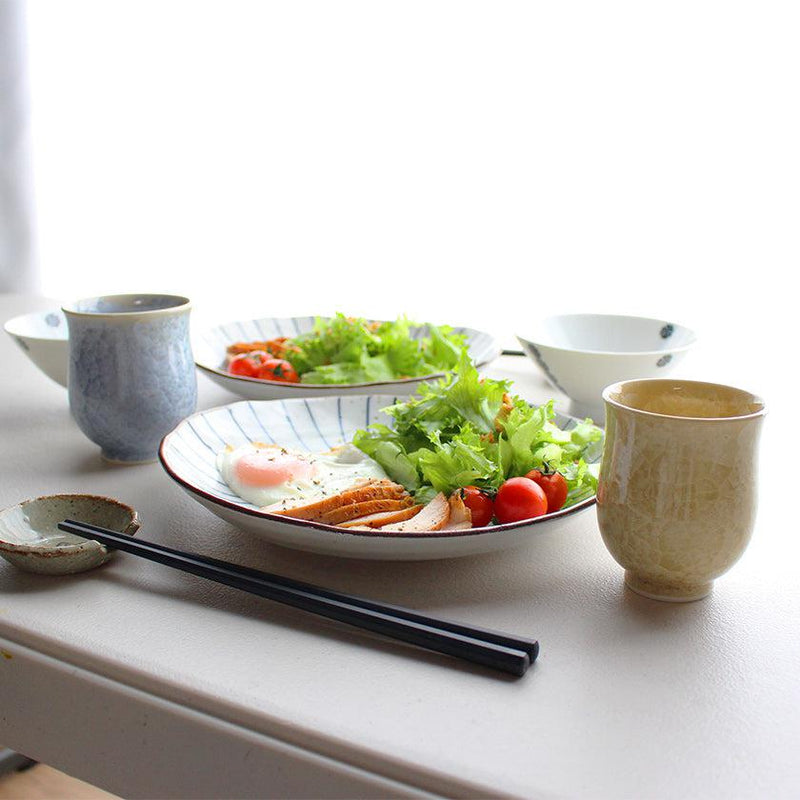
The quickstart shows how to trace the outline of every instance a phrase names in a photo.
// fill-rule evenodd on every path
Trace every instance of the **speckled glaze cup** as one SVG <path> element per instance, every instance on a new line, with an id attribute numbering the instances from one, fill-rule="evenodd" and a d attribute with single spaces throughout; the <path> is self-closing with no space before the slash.
<path id="1" fill-rule="evenodd" d="M 62 307 L 68 323 L 70 352 L 68 374 L 69 403 L 74 419 L 89 439 L 100 446 L 103 458 L 111 462 L 131 464 L 155 461 L 160 439 L 195 409 L 197 396 L 196 375 L 189 334 L 190 301 L 186 297 L 160 294 L 130 294 L 85 298 Z"/>
<path id="2" fill-rule="evenodd" d="M 625 583 L 633 592 L 658 600 L 678 602 L 698 600 L 710 594 L 714 579 L 726 572 L 742 555 L 751 537 L 757 506 L 757 450 L 765 409 L 762 399 L 734 387 L 695 381 L 662 379 L 621 381 L 606 388 L 603 393 L 606 413 L 606 434 L 597 495 L 597 516 L 602 537 L 613 558 L 625 569 Z"/>

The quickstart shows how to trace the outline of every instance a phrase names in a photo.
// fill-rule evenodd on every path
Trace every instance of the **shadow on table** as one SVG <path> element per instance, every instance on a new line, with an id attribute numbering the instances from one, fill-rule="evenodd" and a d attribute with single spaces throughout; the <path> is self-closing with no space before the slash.
<path id="1" fill-rule="evenodd" d="M 248 566 L 379 601 L 405 606 L 442 619 L 452 619 L 489 628 L 498 627 L 484 618 L 481 622 L 462 610 L 471 604 L 485 609 L 487 603 L 501 605 L 510 601 L 535 603 L 536 597 L 530 581 L 508 580 L 510 571 L 529 570 L 530 565 L 508 551 L 436 562 L 375 562 L 299 553 L 271 545 L 264 545 L 259 559 L 243 558 L 238 561 Z M 517 678 L 431 652 L 262 598 L 185 573 L 123 554 L 117 554 L 110 562 L 89 572 L 62 576 L 33 575 L 10 568 L 4 576 L 3 589 L 7 593 L 57 592 L 81 582 L 107 582 L 194 605 L 199 609 L 210 608 L 343 642 L 358 643 L 364 647 L 492 677 L 503 682 L 514 682 Z M 453 606 L 463 607 L 458 613 L 448 614 L 446 609 Z M 521 635 L 532 635 L 528 631 L 508 631 Z M 225 553 L 206 553 L 224 559 Z"/>
<path id="2" fill-rule="evenodd" d="M 732 652 L 738 652 L 741 647 L 738 630 L 741 626 L 739 609 L 731 605 L 712 591 L 711 595 L 697 601 L 681 603 L 667 602 L 647 598 L 636 593 L 623 584 L 622 575 L 620 571 L 615 577 L 614 585 L 605 596 L 609 599 L 597 613 L 606 618 L 601 625 L 594 624 L 587 628 L 587 644 L 598 651 L 608 651 L 609 656 L 615 652 L 615 657 L 624 652 L 631 658 L 642 658 L 654 648 L 674 647 L 676 663 L 689 664 L 706 653 L 723 647 L 730 648 Z M 595 637 L 594 630 L 603 630 L 602 636 Z"/>

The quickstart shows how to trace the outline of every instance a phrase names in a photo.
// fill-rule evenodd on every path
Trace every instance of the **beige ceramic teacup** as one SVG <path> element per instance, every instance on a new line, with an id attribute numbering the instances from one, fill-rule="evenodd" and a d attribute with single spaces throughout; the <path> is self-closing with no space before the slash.
<path id="1" fill-rule="evenodd" d="M 601 535 L 612 556 L 625 570 L 625 583 L 635 592 L 655 599 L 678 602 L 696 600 L 709 595 L 714 579 L 728 570 L 741 556 L 749 541 L 755 520 L 757 495 L 756 476 L 757 447 L 766 405 L 755 395 L 732 387 L 695 381 L 662 379 L 621 381 L 606 388 L 603 393 L 606 410 L 606 435 L 597 496 L 597 512 Z"/>

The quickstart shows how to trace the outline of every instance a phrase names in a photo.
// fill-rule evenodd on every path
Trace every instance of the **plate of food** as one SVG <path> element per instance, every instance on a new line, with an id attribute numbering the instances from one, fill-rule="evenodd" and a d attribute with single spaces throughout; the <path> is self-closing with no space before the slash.
<path id="1" fill-rule="evenodd" d="M 192 338 L 196 366 L 210 378 L 241 397 L 262 400 L 339 395 L 390 393 L 400 395 L 411 395 L 423 381 L 440 376 L 457 364 L 462 350 L 466 349 L 472 362 L 478 366 L 486 365 L 500 354 L 500 347 L 490 334 L 469 328 L 430 324 L 418 324 L 401 317 L 393 321 L 373 321 L 338 313 L 332 317 L 312 317 L 265 318 L 231 322 L 206 329 Z"/>
<path id="2" fill-rule="evenodd" d="M 481 378 L 465 352 L 454 370 L 435 381 L 423 383 L 415 396 L 353 395 L 266 401 L 244 400 L 202 411 L 186 418 L 162 440 L 158 457 L 167 474 L 195 499 L 217 516 L 274 544 L 328 555 L 383 560 L 429 560 L 479 554 L 521 545 L 538 532 L 557 531 L 594 504 L 604 431 L 591 422 L 555 413 L 552 401 L 536 407 L 510 392 L 510 382 Z"/>

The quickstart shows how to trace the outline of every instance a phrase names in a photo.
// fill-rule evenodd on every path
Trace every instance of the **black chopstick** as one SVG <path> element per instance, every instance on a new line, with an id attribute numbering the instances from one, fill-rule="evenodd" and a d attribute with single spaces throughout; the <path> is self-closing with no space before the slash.
<path id="1" fill-rule="evenodd" d="M 139 539 L 140 543 L 146 544 L 152 549 L 160 552 L 178 556 L 190 555 L 206 563 L 228 569 L 232 568 L 245 575 L 259 579 L 266 579 L 298 590 L 312 592 L 324 597 L 356 606 L 386 613 L 411 621 L 427 624 L 431 624 L 431 618 L 407 608 L 386 603 L 381 603 L 357 596 L 339 592 L 274 574 L 216 559 L 209 556 L 200 556 Z M 482 640 L 528 653 L 532 664 L 539 652 L 538 641 L 437 618 L 435 622 L 437 628 Z M 131 536 L 88 523 L 65 520 L 124 542 L 131 542 Z"/>
<path id="2" fill-rule="evenodd" d="M 62 530 L 95 540 L 114 548 L 260 596 L 419 646 L 519 676 L 523 675 L 538 653 L 537 642 L 428 617 L 403 608 L 382 604 L 215 559 L 179 551 L 82 522 L 67 520 L 57 525 Z"/>
<path id="3" fill-rule="evenodd" d="M 523 350 L 511 349 L 501 349 L 501 355 L 508 356 L 524 356 L 527 354 Z"/>

